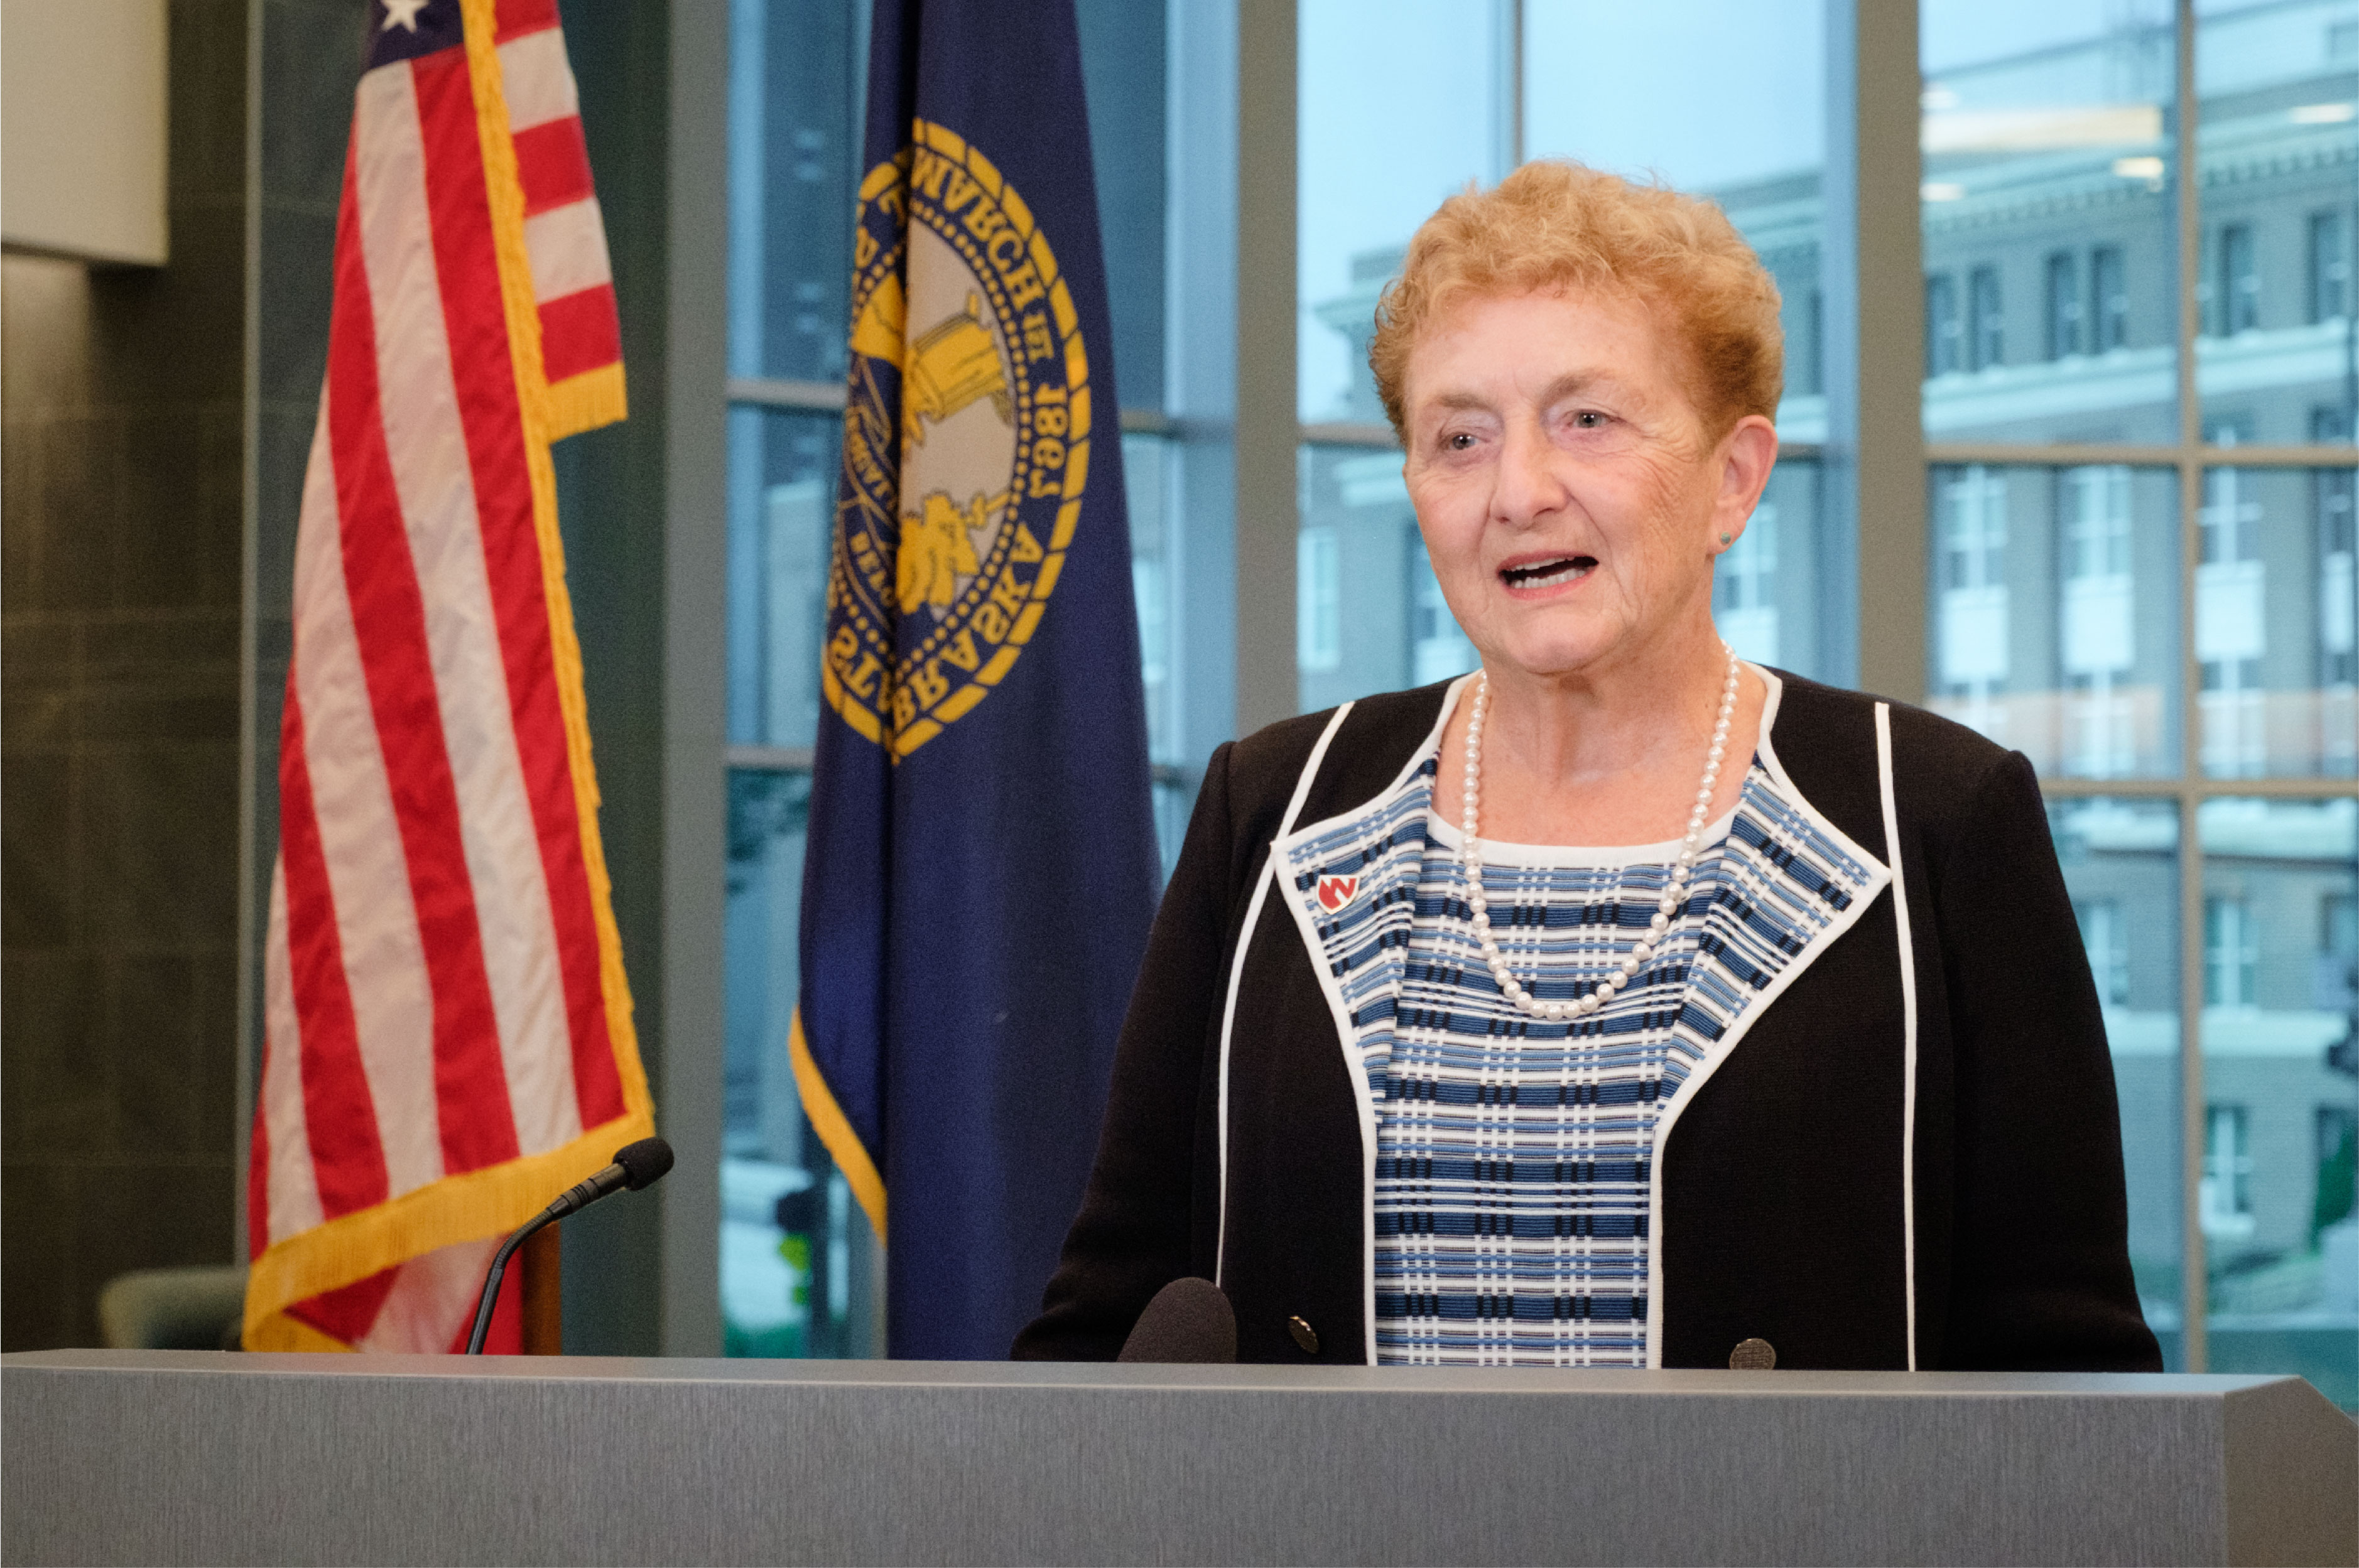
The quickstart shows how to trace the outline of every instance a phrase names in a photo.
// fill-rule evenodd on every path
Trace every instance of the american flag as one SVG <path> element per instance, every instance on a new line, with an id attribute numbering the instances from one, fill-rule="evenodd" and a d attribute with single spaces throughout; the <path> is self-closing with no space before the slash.
<path id="1" fill-rule="evenodd" d="M 563 577 L 549 443 L 625 414 L 615 300 L 571 70 L 554 0 L 370 0 L 371 53 L 360 81 L 340 204 L 327 370 L 301 503 L 294 585 L 294 636 L 281 738 L 279 852 L 270 888 L 264 989 L 266 1045 L 252 1139 L 248 1347 L 440 1351 L 462 1343 L 484 1265 L 499 1237 L 653 1126 L 600 843 L 580 660 Z"/>

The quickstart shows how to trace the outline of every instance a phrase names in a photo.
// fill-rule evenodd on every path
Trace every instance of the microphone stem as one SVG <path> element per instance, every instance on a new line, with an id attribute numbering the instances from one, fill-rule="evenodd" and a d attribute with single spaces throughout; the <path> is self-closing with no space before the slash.
<path id="1" fill-rule="evenodd" d="M 529 1220 L 505 1241 L 495 1255 L 480 1294 L 478 1306 L 465 1351 L 467 1355 L 481 1355 L 506 1270 L 512 1255 L 524 1240 L 559 1217 L 546 1210 Z"/>

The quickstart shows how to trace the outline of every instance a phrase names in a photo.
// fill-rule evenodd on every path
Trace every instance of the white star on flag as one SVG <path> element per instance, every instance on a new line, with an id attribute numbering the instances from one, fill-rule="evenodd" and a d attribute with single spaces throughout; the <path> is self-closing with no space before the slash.
<path id="1" fill-rule="evenodd" d="M 414 35 L 418 29 L 417 16 L 429 4 L 430 0 L 384 0 L 386 16 L 381 30 L 389 31 L 397 24 Z"/>

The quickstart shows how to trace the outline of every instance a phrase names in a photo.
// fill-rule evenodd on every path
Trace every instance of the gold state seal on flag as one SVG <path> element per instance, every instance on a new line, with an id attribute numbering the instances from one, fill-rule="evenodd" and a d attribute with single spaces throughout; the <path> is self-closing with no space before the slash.
<path id="1" fill-rule="evenodd" d="M 852 729 L 901 760 L 978 705 L 1013 667 L 1040 622 L 1080 520 L 1092 421 L 1088 365 L 1077 315 L 1049 241 L 1022 199 L 984 154 L 944 127 L 918 119 L 910 146 L 864 178 L 857 216 L 844 475 L 831 562 L 823 695 Z"/>

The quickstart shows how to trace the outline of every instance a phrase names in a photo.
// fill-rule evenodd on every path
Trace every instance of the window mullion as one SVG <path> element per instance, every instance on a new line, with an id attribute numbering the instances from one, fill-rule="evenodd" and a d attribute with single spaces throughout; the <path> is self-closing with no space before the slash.
<path id="1" fill-rule="evenodd" d="M 1238 138 L 1235 322 L 1234 526 L 1235 530 L 1236 733 L 1248 733 L 1297 712 L 1296 535 L 1299 528 L 1297 355 L 1298 0 L 1237 0 Z"/>
<path id="2" fill-rule="evenodd" d="M 1926 481 L 1921 407 L 1923 328 L 1918 14 L 1916 5 L 1878 5 L 1872 0 L 1834 0 L 1827 8 L 1827 146 L 1821 275 L 1826 310 L 1827 515 L 1833 531 L 1851 529 L 1855 576 L 1833 610 L 1849 626 L 1832 628 L 1835 645 L 1854 642 L 1859 687 L 1916 702 L 1926 693 Z"/>
<path id="3" fill-rule="evenodd" d="M 2202 479 L 2196 340 L 2201 326 L 2195 284 L 2201 261 L 2194 0 L 2176 0 L 2174 25 L 2179 311 L 2176 363 L 2180 554 L 2180 1011 L 2182 1227 L 2181 1287 L 2181 1355 L 2186 1370 L 2201 1373 L 2207 1366 L 2207 1270 L 2201 1196 L 2206 1122 L 2201 1017 L 2204 991 L 2204 862 L 2200 827 L 2200 670 L 2195 640 L 2195 564 L 2199 554 Z"/>

